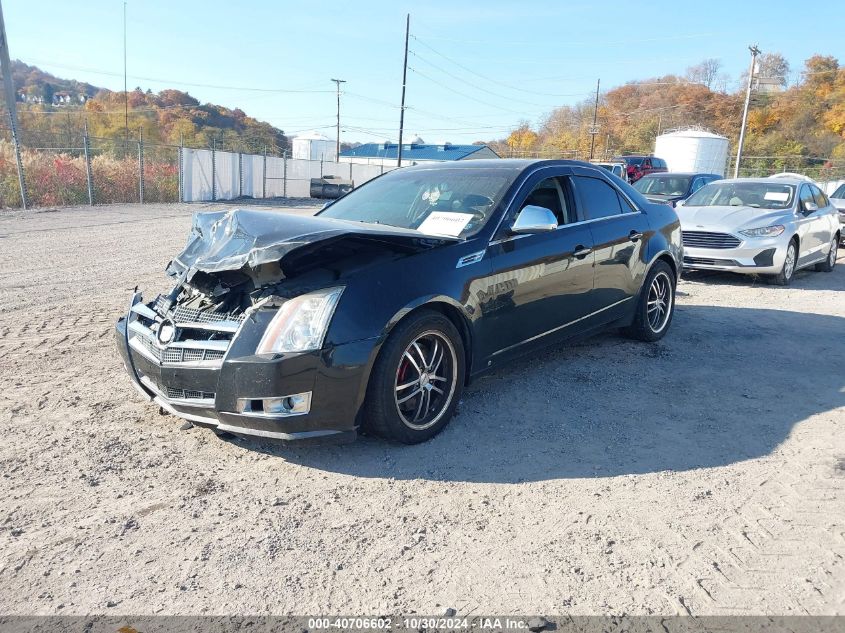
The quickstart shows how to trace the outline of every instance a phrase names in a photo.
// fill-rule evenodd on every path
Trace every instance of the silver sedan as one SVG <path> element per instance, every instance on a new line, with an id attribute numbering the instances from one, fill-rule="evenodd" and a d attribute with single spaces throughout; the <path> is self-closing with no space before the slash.
<path id="1" fill-rule="evenodd" d="M 835 265 L 841 231 L 837 210 L 816 184 L 799 178 L 770 178 L 721 180 L 704 186 L 676 209 L 681 222 L 684 250 L 684 269 L 715 270 L 766 275 L 775 283 L 788 286 L 797 270 L 811 266 L 821 271 L 831 271 Z"/>
<path id="2" fill-rule="evenodd" d="M 830 196 L 831 202 L 838 209 L 840 224 L 845 225 L 845 184 L 841 184 Z M 841 231 L 841 237 L 845 244 L 845 231 Z"/>

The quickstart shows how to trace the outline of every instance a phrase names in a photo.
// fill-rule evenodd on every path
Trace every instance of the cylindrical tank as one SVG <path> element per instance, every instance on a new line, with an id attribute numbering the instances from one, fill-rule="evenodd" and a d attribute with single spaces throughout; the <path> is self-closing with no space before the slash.
<path id="1" fill-rule="evenodd" d="M 726 171 L 730 139 L 704 130 L 690 129 L 669 132 L 658 136 L 655 143 L 655 150 L 654 155 L 665 160 L 670 172 L 696 172 L 713 173 L 724 176 Z"/>
<path id="2" fill-rule="evenodd" d="M 336 141 L 316 132 L 311 132 L 295 137 L 292 142 L 292 158 L 296 159 L 311 160 L 317 161 L 320 160 L 332 162 L 336 161 Z"/>

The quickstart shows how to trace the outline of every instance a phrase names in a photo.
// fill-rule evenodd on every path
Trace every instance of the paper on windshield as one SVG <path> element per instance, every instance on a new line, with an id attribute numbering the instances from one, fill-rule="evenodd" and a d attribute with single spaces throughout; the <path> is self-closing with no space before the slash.
<path id="1" fill-rule="evenodd" d="M 428 216 L 418 228 L 418 230 L 424 233 L 434 235 L 442 235 L 455 237 L 459 235 L 472 218 L 471 214 L 451 212 L 445 212 L 435 211 Z"/>
<path id="2" fill-rule="evenodd" d="M 767 191 L 764 195 L 764 199 L 770 201 L 786 202 L 789 198 L 789 192 Z"/>

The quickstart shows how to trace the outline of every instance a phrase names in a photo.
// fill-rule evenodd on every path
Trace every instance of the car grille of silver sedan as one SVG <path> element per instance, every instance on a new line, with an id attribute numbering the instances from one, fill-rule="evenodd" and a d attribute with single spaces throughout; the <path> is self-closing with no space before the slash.
<path id="1" fill-rule="evenodd" d="M 682 231 L 683 246 L 688 247 L 708 248 L 717 249 L 725 249 L 736 248 L 741 244 L 741 240 L 731 234 L 715 232 L 699 231 Z"/>

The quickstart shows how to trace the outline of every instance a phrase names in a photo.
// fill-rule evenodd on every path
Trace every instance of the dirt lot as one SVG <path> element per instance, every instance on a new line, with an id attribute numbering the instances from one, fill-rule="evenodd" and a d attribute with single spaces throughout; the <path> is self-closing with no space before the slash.
<path id="1" fill-rule="evenodd" d="M 481 379 L 467 390 L 458 416 L 442 435 L 422 446 L 402 447 L 367 438 L 343 447 L 292 448 L 243 440 L 223 441 L 203 429 L 180 430 L 182 420 L 160 414 L 133 391 L 114 350 L 110 330 L 137 283 L 149 296 L 167 286 L 162 268 L 184 243 L 195 206 L 123 206 L 5 214 L 0 219 L 0 472 L 0 612 L 52 614 L 252 613 L 437 614 L 452 606 L 460 613 L 845 614 L 845 258 L 832 274 L 802 272 L 788 290 L 726 275 L 701 275 L 682 282 L 674 328 L 658 345 L 636 344 L 611 334 L 549 351 Z"/>

